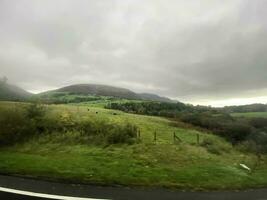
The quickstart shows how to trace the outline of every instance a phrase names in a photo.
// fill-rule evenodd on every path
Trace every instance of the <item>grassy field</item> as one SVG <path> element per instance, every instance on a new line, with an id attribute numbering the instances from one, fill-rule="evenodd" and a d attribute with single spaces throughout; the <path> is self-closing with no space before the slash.
<path id="1" fill-rule="evenodd" d="M 245 113 L 232 113 L 231 116 L 238 117 L 251 117 L 249 118 L 258 117 L 262 117 L 267 118 L 267 112 L 249 112 Z"/>
<path id="2" fill-rule="evenodd" d="M 107 110 L 97 106 L 83 105 L 51 105 L 47 107 L 47 113 L 48 117 L 60 115 L 72 115 L 76 121 L 86 117 L 102 120 L 104 119 L 116 124 L 129 123 L 134 124 L 140 129 L 141 135 L 141 142 L 131 145 L 121 144 L 105 146 L 100 146 L 89 144 L 83 144 L 73 143 L 68 140 L 73 133 L 67 133 L 61 136 L 55 135 L 41 135 L 26 142 L 7 147 L 0 148 L 0 173 L 8 174 L 12 174 L 78 183 L 86 183 L 112 185 L 117 184 L 131 186 L 151 186 L 177 188 L 200 190 L 223 189 L 241 189 L 253 187 L 263 187 L 267 185 L 267 158 L 263 157 L 259 164 L 255 167 L 258 161 L 255 155 L 241 152 L 235 149 L 227 142 L 218 136 L 190 129 L 174 126 L 172 122 L 164 118 L 129 114 L 118 111 L 111 110 Z M 202 145 L 197 144 L 197 134 L 200 134 L 200 143 L 207 140 L 212 141 L 212 145 L 208 148 Z M 16 104 L 8 102 L 2 102 L 0 106 L 16 109 L 16 105 L 23 106 L 23 104 Z M 242 162 L 253 169 L 252 173 L 246 171 L 239 166 Z M 173 138 L 173 131 L 177 134 L 182 141 L 181 143 L 174 143 Z M 153 141 L 155 130 L 157 133 L 157 142 Z"/>

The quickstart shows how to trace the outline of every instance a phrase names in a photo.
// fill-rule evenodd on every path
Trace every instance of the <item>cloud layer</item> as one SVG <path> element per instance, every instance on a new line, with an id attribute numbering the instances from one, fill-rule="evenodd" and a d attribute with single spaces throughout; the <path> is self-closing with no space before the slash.
<path id="1" fill-rule="evenodd" d="M 188 102 L 209 104 L 214 101 L 249 98 L 262 99 L 267 95 L 267 21 L 267 0 L 251 0 L 205 0 L 201 1 L 181 0 L 91 0 L 87 1 L 79 0 L 72 1 L 64 0 L 20 0 L 14 1 L 0 0 L 0 74 L 8 76 L 11 81 L 31 91 L 39 91 L 76 83 L 101 83 L 124 87 L 140 92 L 152 92 Z"/>

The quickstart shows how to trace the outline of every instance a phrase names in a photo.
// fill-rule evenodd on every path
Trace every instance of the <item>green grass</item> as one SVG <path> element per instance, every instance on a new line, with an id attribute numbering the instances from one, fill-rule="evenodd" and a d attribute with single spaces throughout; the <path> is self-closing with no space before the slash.
<path id="1" fill-rule="evenodd" d="M 249 174 L 238 166 L 238 162 L 244 162 L 249 165 L 253 163 L 255 158 L 252 156 L 233 154 L 221 156 L 207 153 L 205 149 L 200 147 L 187 145 L 147 144 L 142 144 L 119 147 L 114 145 L 104 149 L 100 147 L 75 145 L 76 146 L 64 146 L 57 144 L 43 144 L 40 146 L 30 144 L 8 149 L 2 150 L 0 157 L 0 171 L 3 173 L 28 175 L 32 177 L 40 177 L 48 179 L 62 180 L 70 182 L 108 184 L 115 184 L 141 186 L 158 186 L 193 189 L 235 189 L 251 187 L 258 187 L 266 185 L 266 168 L 262 167 L 257 169 L 253 174 Z"/>
<path id="2" fill-rule="evenodd" d="M 231 113 L 231 116 L 236 117 L 249 117 L 247 118 L 260 117 L 267 118 L 267 112 L 248 112 L 246 113 Z"/>
<path id="3" fill-rule="evenodd" d="M 101 120 L 105 119 L 113 123 L 126 123 L 128 122 L 137 126 L 140 130 L 141 138 L 143 142 L 148 143 L 153 142 L 154 132 L 156 131 L 157 135 L 158 143 L 166 143 L 168 144 L 173 143 L 173 134 L 174 132 L 180 137 L 182 141 L 189 143 L 196 143 L 197 134 L 199 134 L 202 139 L 205 137 L 221 139 L 219 137 L 214 135 L 201 132 L 191 129 L 187 129 L 171 126 L 172 123 L 167 119 L 160 117 L 147 116 L 134 114 L 130 114 L 115 110 L 106 109 L 98 107 L 84 106 L 79 106 L 59 105 L 57 106 L 51 106 L 54 110 L 49 114 L 54 115 L 60 113 L 67 114 L 67 113 L 73 116 L 78 120 L 82 119 L 84 117 L 90 117 Z M 116 113 L 116 115 L 113 114 Z"/>
<path id="4" fill-rule="evenodd" d="M 244 163 L 253 169 L 256 162 L 256 156 L 248 153 L 243 153 L 233 148 L 230 144 L 220 137 L 192 129 L 172 126 L 170 121 L 164 118 L 130 114 L 112 110 L 107 110 L 100 107 L 68 105 L 50 105 L 47 114 L 50 117 L 61 115 L 69 115 L 73 116 L 75 120 L 80 120 L 86 117 L 90 117 L 101 120 L 103 119 L 119 124 L 128 122 L 137 125 L 141 132 L 141 142 L 133 145 L 124 145 L 98 146 L 90 144 L 86 145 L 82 145 L 77 143 L 68 143 L 64 140 L 55 140 L 51 137 L 45 135 L 34 138 L 23 144 L 18 144 L 8 147 L 2 147 L 0 150 L 0 173 L 9 174 L 14 174 L 53 180 L 59 180 L 77 183 L 87 183 L 111 185 L 116 184 L 131 186 L 151 186 L 190 189 L 198 190 L 225 189 L 240 189 L 254 187 L 263 187 L 267 185 L 267 158 L 263 157 L 257 168 L 251 174 L 239 167 L 239 163 Z M 214 144 L 219 149 L 220 153 L 213 153 L 203 146 L 196 144 L 196 135 L 199 134 L 201 142 L 204 140 L 211 140 Z M 6 102 L 2 102 L 0 106 L 8 107 L 11 109 L 16 109 L 15 105 L 25 105 Z M 173 131 L 184 141 L 182 143 L 174 144 L 173 139 Z M 153 142 L 153 134 L 155 130 L 157 133 L 157 142 Z"/>

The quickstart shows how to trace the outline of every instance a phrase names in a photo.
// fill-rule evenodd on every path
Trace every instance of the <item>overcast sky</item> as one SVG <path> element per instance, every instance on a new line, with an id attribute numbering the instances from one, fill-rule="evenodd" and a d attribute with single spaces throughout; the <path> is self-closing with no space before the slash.
<path id="1" fill-rule="evenodd" d="M 217 106 L 258 102 L 267 103 L 267 0 L 261 0 L 94 0 L 4 0 L 0 0 L 0 75 L 6 75 L 10 82 L 14 83 L 29 91 L 37 92 L 77 83 L 98 83 L 124 87 L 137 92 L 150 92 L 177 99 L 184 102 Z"/>

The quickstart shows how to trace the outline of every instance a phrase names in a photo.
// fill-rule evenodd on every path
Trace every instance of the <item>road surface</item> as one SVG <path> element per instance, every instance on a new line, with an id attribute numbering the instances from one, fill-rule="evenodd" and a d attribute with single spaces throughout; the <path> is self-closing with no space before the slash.
<path id="1" fill-rule="evenodd" d="M 53 199 L 76 200 L 104 199 L 125 200 L 165 200 L 214 200 L 267 200 L 267 189 L 260 189 L 244 191 L 232 191 L 210 192 L 191 192 L 189 191 L 185 192 L 177 190 L 159 189 L 146 189 L 136 188 L 114 187 L 108 187 L 84 185 L 58 183 L 13 177 L 0 175 L 0 200 L 32 200 Z"/>

